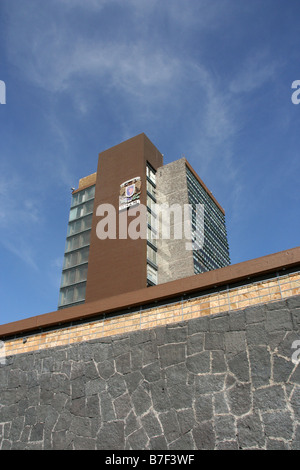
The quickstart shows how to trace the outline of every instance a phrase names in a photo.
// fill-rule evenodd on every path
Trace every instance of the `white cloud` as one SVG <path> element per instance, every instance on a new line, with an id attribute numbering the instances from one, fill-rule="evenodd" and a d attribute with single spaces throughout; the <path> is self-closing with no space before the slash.
<path id="1" fill-rule="evenodd" d="M 54 0 L 57 5 L 57 7 L 59 7 L 64 6 L 70 8 L 75 8 L 86 9 L 97 10 L 101 9 L 106 5 L 114 1 L 115 0 L 83 0 L 85 1 L 79 0 Z"/>
<path id="2" fill-rule="evenodd" d="M 22 240 L 22 235 L 20 232 L 19 236 L 21 237 L 17 240 L 13 241 L 6 238 L 1 240 L 2 245 L 9 251 L 20 259 L 29 266 L 35 270 L 38 270 L 38 266 L 36 262 L 36 253 L 32 249 L 30 245 Z"/>
<path id="3" fill-rule="evenodd" d="M 35 231 L 35 227 L 40 224 L 43 219 L 38 201 L 28 189 L 26 182 L 12 171 L 2 169 L 0 179 L 0 192 L 1 198 L 0 221 L 1 236 L 0 243 L 8 250 L 35 269 L 37 269 L 34 246 L 32 242 L 32 235 Z"/>
<path id="4" fill-rule="evenodd" d="M 255 52 L 249 55 L 242 64 L 236 77 L 231 82 L 229 86 L 230 92 L 234 94 L 247 93 L 259 88 L 268 82 L 273 80 L 281 65 L 273 59 L 270 58 L 270 54 L 265 50 L 263 51 Z"/>
<path id="5" fill-rule="evenodd" d="M 183 127 L 191 128 L 192 137 L 190 147 L 205 152 L 205 164 L 214 165 L 221 152 L 222 162 L 227 168 L 227 176 L 236 175 L 232 159 L 232 142 L 239 129 L 236 106 L 234 101 L 237 88 L 233 80 L 228 90 L 228 82 L 220 87 L 217 79 L 201 61 L 190 54 L 183 54 L 179 47 L 166 47 L 163 41 L 166 36 L 164 31 L 159 34 L 143 33 L 143 19 L 148 17 L 147 25 L 149 29 L 149 18 L 154 19 L 157 11 L 168 22 L 172 22 L 172 30 L 189 32 L 189 28 L 197 28 L 197 34 L 207 30 L 208 25 L 218 25 L 227 13 L 228 1 L 215 3 L 205 0 L 190 3 L 183 8 L 183 2 L 176 0 L 171 5 L 156 1 L 129 0 L 126 4 L 117 0 L 95 2 L 91 0 L 86 2 L 63 0 L 62 5 L 73 10 L 78 7 L 78 14 L 83 7 L 86 13 L 99 8 L 99 21 L 103 22 L 102 11 L 104 6 L 120 3 L 129 16 L 128 37 L 116 31 L 116 35 L 105 36 L 94 30 L 72 27 L 72 22 L 62 21 L 62 9 L 56 17 L 53 8 L 47 6 L 43 12 L 34 10 L 35 1 L 31 1 L 28 6 L 20 6 L 20 10 L 11 10 L 8 39 L 11 60 L 27 77 L 34 84 L 53 94 L 64 94 L 71 98 L 76 109 L 84 116 L 96 102 L 99 96 L 109 95 L 111 106 L 121 98 L 125 100 L 130 118 L 133 122 L 149 123 L 159 116 L 160 121 L 172 113 L 182 115 Z M 67 150 L 68 138 L 55 116 L 51 114 L 52 127 Z M 241 90 L 241 82 L 246 83 L 242 75 L 236 78 Z M 250 61 L 244 70 L 253 70 L 254 66 Z M 245 88 L 251 88 L 252 82 L 248 81 Z M 165 111 L 163 117 L 158 111 Z"/>
<path id="6" fill-rule="evenodd" d="M 164 47 L 165 32 L 161 31 L 161 35 L 145 33 L 142 28 L 144 23 L 135 15 L 142 15 L 147 19 L 151 13 L 153 21 L 157 12 L 179 27 L 188 30 L 191 24 L 197 23 L 199 29 L 206 28 L 208 23 L 212 24 L 214 19 L 221 17 L 221 7 L 213 6 L 206 0 L 194 2 L 184 7 L 181 1 L 174 1 L 171 6 L 157 1 L 127 0 L 125 8 L 123 1 L 117 0 L 87 1 L 83 2 L 76 0 L 56 0 L 56 7 L 47 5 L 44 9 L 37 8 L 37 0 L 33 0 L 25 6 L 21 1 L 19 9 L 7 6 L 8 27 L 6 33 L 9 59 L 26 75 L 27 79 L 44 89 L 53 93 L 66 92 L 76 95 L 76 87 L 83 87 L 90 78 L 97 80 L 99 89 L 104 90 L 117 89 L 141 98 L 155 88 L 152 100 L 161 99 L 163 92 L 167 94 L 174 81 L 178 86 L 184 74 L 187 58 L 179 59 L 175 47 L 172 52 Z M 129 22 L 128 30 L 132 29 L 132 34 L 123 35 L 116 30 L 116 34 L 107 37 L 80 25 L 79 30 L 65 19 L 63 6 L 77 10 L 77 21 L 80 16 L 80 9 L 88 11 L 96 9 L 100 22 L 104 20 L 100 10 L 111 3 L 118 4 L 127 12 Z M 82 98 L 79 108 L 86 109 Z"/>

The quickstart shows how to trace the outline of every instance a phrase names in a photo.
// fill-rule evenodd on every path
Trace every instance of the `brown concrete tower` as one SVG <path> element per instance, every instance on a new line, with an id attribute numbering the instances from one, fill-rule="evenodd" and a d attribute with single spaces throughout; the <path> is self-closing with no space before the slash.
<path id="1" fill-rule="evenodd" d="M 155 171 L 164 164 L 162 155 L 143 133 L 99 154 L 98 164 L 90 247 L 85 302 L 147 287 L 147 240 L 143 238 L 134 240 L 129 237 L 122 239 L 118 238 L 119 230 L 119 204 L 120 188 L 122 184 L 135 178 L 140 178 L 141 185 L 140 200 L 140 205 L 147 206 L 147 165 Z M 97 207 L 104 204 L 110 204 L 114 206 L 116 213 L 116 239 L 109 238 L 102 240 L 98 238 L 96 229 L 100 219 L 97 215 Z"/>

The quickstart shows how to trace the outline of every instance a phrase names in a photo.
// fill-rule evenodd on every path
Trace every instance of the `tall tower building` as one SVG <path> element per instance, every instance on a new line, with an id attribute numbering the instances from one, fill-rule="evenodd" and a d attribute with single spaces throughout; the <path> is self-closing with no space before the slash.
<path id="1" fill-rule="evenodd" d="M 58 308 L 68 307 L 85 302 L 89 302 L 194 275 L 230 264 L 224 211 L 214 197 L 184 158 L 163 166 L 163 156 L 144 134 L 140 134 L 99 154 L 97 172 L 80 180 L 78 189 L 73 191 L 72 196 Z M 198 245 L 190 243 L 188 248 L 186 236 L 173 236 L 180 228 L 183 235 L 188 224 L 192 234 L 198 234 Z M 130 236 L 130 227 L 139 225 L 138 236 Z M 167 221 L 169 232 L 167 237 L 162 236 L 163 226 Z M 200 206 L 201 212 L 201 225 L 197 221 L 197 210 Z M 176 208 L 176 217 L 169 212 Z M 161 208 L 168 208 L 166 212 Z"/>

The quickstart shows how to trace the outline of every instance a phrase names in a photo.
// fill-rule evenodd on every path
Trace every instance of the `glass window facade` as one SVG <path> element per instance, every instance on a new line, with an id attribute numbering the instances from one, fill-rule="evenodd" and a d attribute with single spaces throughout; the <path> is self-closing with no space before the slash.
<path id="1" fill-rule="evenodd" d="M 157 269 L 156 269 L 152 266 L 149 263 L 147 266 L 147 278 L 149 285 L 151 282 L 151 285 L 156 285 L 157 283 Z"/>
<path id="2" fill-rule="evenodd" d="M 223 267 L 230 264 L 229 249 L 225 221 L 225 217 L 223 213 L 217 205 L 190 170 L 186 166 L 187 178 L 188 196 L 189 204 L 193 207 L 192 224 L 192 230 L 196 231 L 196 204 L 204 204 L 204 244 L 202 249 L 193 251 L 194 269 L 195 274 Z"/>
<path id="3" fill-rule="evenodd" d="M 82 232 L 82 231 L 90 229 L 92 224 L 92 214 L 90 214 L 80 219 L 72 221 L 70 224 L 69 222 L 67 236 L 73 235 Z"/>
<path id="4" fill-rule="evenodd" d="M 149 286 L 157 284 L 157 260 L 156 258 L 157 252 L 155 234 L 155 228 L 153 227 L 153 223 L 155 216 L 156 192 L 156 174 L 155 170 L 148 163 L 146 168 L 147 192 L 147 202 L 148 218 L 147 241 L 147 285 Z"/>
<path id="5" fill-rule="evenodd" d="M 65 251 L 62 274 L 58 307 L 59 309 L 84 302 L 87 276 L 88 263 L 90 239 L 95 190 L 95 186 L 91 186 L 75 193 L 72 197 Z"/>

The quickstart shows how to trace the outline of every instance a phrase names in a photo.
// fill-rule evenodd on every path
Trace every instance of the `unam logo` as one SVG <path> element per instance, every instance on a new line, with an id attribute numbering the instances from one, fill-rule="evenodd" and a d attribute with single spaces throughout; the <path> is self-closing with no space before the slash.
<path id="1" fill-rule="evenodd" d="M 6 86 L 4 81 L 0 80 L 0 104 L 6 104 Z"/>

